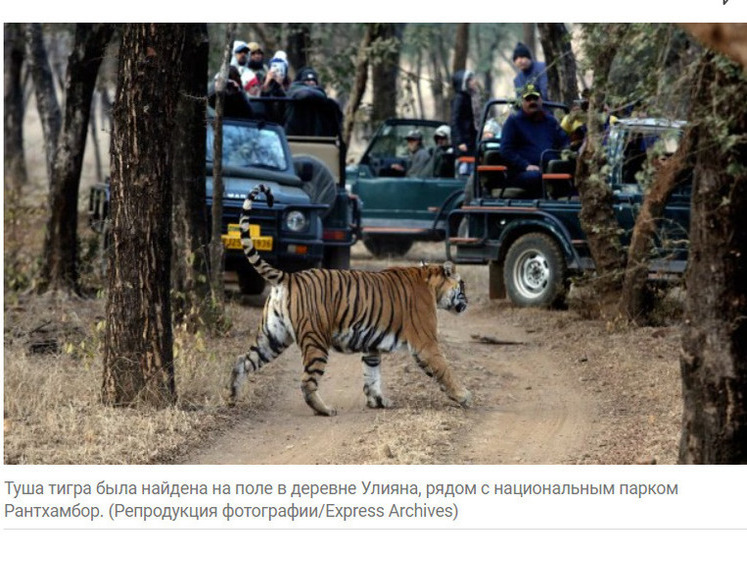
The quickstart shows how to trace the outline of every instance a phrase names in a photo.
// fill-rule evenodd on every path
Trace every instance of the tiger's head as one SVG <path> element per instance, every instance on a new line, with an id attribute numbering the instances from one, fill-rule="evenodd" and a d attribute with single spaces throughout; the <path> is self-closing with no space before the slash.
<path id="1" fill-rule="evenodd" d="M 457 314 L 463 312 L 467 307 L 468 300 L 465 291 L 465 285 L 452 262 L 447 261 L 441 266 L 430 266 L 423 263 L 422 267 L 428 270 L 427 278 L 429 283 L 435 292 L 437 307 Z"/>

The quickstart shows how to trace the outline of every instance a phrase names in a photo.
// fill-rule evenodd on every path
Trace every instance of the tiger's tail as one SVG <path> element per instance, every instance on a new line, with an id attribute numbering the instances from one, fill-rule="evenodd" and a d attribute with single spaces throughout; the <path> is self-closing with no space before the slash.
<path id="1" fill-rule="evenodd" d="M 272 207 L 274 203 L 274 198 L 269 187 L 259 183 L 246 197 L 243 205 L 239 223 L 241 241 L 244 253 L 251 264 L 262 277 L 268 282 L 273 285 L 279 285 L 283 280 L 286 274 L 282 271 L 274 268 L 264 260 L 254 246 L 250 234 L 250 212 L 252 207 L 252 203 L 256 198 L 259 193 L 264 193 L 266 197 L 267 206 Z"/>

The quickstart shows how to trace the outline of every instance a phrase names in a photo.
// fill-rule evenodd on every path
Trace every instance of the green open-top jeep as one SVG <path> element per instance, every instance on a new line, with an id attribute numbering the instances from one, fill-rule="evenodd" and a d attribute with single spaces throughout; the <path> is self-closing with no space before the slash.
<path id="1" fill-rule="evenodd" d="M 407 167 L 406 137 L 415 130 L 421 134 L 425 148 L 432 153 L 435 148 L 433 137 L 437 129 L 443 126 L 444 122 L 418 119 L 388 119 L 377 130 L 358 163 L 348 167 L 347 174 L 350 190 L 361 202 L 361 228 L 363 241 L 368 250 L 376 256 L 391 255 L 404 255 L 415 241 L 422 240 L 442 241 L 445 237 L 447 213 L 461 203 L 466 177 L 457 177 L 452 173 L 446 177 L 407 177 L 402 169 Z"/>

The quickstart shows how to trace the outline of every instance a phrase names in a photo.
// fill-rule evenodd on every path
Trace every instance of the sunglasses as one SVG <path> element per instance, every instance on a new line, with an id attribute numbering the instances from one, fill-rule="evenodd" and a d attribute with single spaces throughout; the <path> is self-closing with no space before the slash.
<path id="1" fill-rule="evenodd" d="M 535 95 L 527 95 L 529 96 L 525 96 L 523 99 L 527 101 L 535 101 L 539 99 L 539 96 Z"/>

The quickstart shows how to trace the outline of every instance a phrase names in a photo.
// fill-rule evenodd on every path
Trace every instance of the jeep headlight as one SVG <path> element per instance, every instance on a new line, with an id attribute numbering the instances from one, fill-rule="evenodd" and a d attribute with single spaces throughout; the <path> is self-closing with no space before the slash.
<path id="1" fill-rule="evenodd" d="M 285 224 L 287 229 L 296 232 L 300 232 L 304 230 L 308 227 L 309 222 L 307 216 L 303 212 L 296 210 L 292 210 L 287 213 L 285 217 Z"/>

